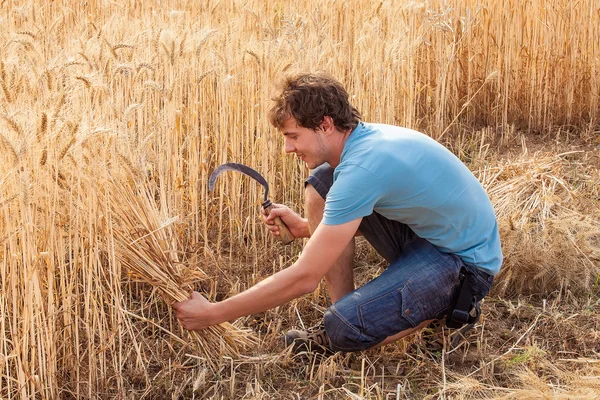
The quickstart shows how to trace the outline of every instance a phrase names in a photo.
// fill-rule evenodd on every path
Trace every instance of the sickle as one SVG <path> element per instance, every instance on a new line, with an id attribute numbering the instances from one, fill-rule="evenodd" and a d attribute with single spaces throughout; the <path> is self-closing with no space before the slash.
<path id="1" fill-rule="evenodd" d="M 264 186 L 265 190 L 264 197 L 263 208 L 267 208 L 272 203 L 268 198 L 269 188 L 268 184 L 264 177 L 258 172 L 250 167 L 242 164 L 229 162 L 221 165 L 216 168 L 209 177 L 208 186 L 209 191 L 213 191 L 215 186 L 217 177 L 223 172 L 228 170 L 232 170 L 240 172 L 255 179 L 259 183 Z"/>
<path id="2" fill-rule="evenodd" d="M 269 185 L 262 175 L 255 170 L 245 165 L 237 163 L 226 163 L 217 167 L 211 174 L 209 178 L 208 185 L 209 192 L 210 191 L 214 190 L 217 177 L 223 172 L 229 170 L 237 171 L 251 177 L 264 186 L 265 190 L 262 206 L 269 215 L 273 207 L 272 203 L 268 197 L 269 189 Z M 295 238 L 291 233 L 283 221 L 278 216 L 274 220 L 275 225 L 279 228 L 279 236 L 276 238 L 286 245 L 292 242 Z"/>

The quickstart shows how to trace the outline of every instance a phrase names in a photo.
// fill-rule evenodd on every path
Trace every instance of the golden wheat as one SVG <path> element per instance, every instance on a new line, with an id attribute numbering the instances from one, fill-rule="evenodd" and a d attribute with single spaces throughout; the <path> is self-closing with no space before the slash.
<path id="1" fill-rule="evenodd" d="M 441 372 L 436 356 L 409 352 L 405 341 L 391 351 L 357 356 L 339 356 L 325 363 L 298 364 L 280 352 L 277 338 L 283 329 L 298 322 L 300 313 L 316 319 L 325 304 L 319 293 L 247 319 L 187 341 L 160 293 L 183 299 L 190 290 L 202 290 L 212 301 L 235 294 L 290 264 L 298 255 L 300 243 L 283 249 L 275 245 L 258 218 L 262 188 L 242 177 L 227 177 L 213 194 L 206 189 L 209 174 L 218 164 L 229 161 L 244 162 L 260 170 L 271 184 L 274 199 L 301 211 L 306 168 L 282 153 L 281 138 L 265 119 L 274 80 L 288 71 L 326 69 L 347 86 L 353 102 L 367 120 L 405 125 L 441 139 L 475 169 L 497 207 L 507 260 L 495 290 L 511 296 L 522 293 L 545 295 L 589 292 L 598 288 L 598 193 L 597 148 L 600 102 L 599 11 L 595 1 L 476 2 L 472 0 L 409 2 L 264 2 L 253 0 L 125 2 L 63 1 L 3 4 L 0 65 L 2 131 L 0 137 L 0 398 L 116 398 L 213 397 L 217 398 L 328 397 L 398 398 L 431 396 L 498 397 L 518 393 L 536 380 L 530 396 L 586 395 L 594 382 L 591 368 L 574 380 L 572 362 L 553 359 L 559 370 L 540 362 L 548 376 L 561 382 L 555 388 L 543 377 L 481 368 L 476 381 L 462 380 L 469 372 L 447 373 L 448 383 L 428 378 Z M 590 154 L 528 155 L 496 161 L 495 146 L 521 146 L 520 139 L 585 147 Z M 261 336 L 254 357 L 234 354 L 246 340 L 243 325 Z M 582 351 L 581 357 L 591 357 L 593 347 L 554 346 L 557 351 Z M 578 298 L 577 315 L 598 308 Z M 485 340 L 512 334 L 494 326 Z M 593 336 L 599 330 L 591 324 L 586 331 Z M 494 343 L 480 347 L 495 354 Z M 179 222 L 161 226 L 176 214 Z"/>

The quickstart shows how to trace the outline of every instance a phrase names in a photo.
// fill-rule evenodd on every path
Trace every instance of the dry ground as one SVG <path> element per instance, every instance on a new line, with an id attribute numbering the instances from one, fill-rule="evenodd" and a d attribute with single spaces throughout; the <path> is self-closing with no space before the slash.
<path id="1" fill-rule="evenodd" d="M 505 299 L 493 295 L 484 301 L 482 319 L 454 349 L 449 342 L 457 333 L 428 328 L 405 340 L 360 354 L 340 354 L 327 358 L 303 354 L 294 356 L 281 343 L 281 333 L 292 326 L 310 326 L 320 320 L 326 301 L 323 290 L 320 295 L 300 299 L 288 306 L 247 318 L 244 322 L 262 337 L 260 346 L 237 359 L 221 359 L 219 373 L 215 374 L 201 367 L 203 363 L 185 348 L 178 348 L 178 362 L 164 360 L 161 356 L 172 356 L 172 350 L 164 347 L 164 338 L 156 337 L 165 352 L 155 352 L 156 359 L 148 359 L 149 374 L 153 381 L 151 389 L 140 390 L 139 395 L 146 398 L 162 398 L 165 390 L 176 398 L 331 398 L 403 399 L 408 398 L 572 398 L 585 399 L 600 398 L 600 300 L 599 296 L 573 297 L 568 291 L 554 293 L 546 298 L 524 297 Z M 365 264 L 359 269 L 362 279 L 379 268 L 378 264 Z M 139 322 L 141 331 L 146 322 Z M 163 323 L 169 319 L 163 314 Z"/>

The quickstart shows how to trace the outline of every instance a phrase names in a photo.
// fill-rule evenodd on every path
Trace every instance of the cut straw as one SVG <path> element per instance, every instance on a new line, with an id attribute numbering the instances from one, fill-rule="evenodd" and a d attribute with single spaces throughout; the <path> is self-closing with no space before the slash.
<path id="1" fill-rule="evenodd" d="M 108 221 L 112 235 L 107 247 L 112 249 L 117 259 L 137 281 L 147 283 L 157 288 L 161 296 L 167 304 L 187 300 L 194 289 L 193 283 L 199 279 L 208 280 L 207 275 L 199 269 L 191 270 L 181 261 L 177 237 L 174 230 L 174 223 L 178 221 L 178 217 L 168 217 L 166 212 L 158 207 L 149 186 L 143 183 L 133 184 L 131 180 L 120 180 L 111 177 L 105 180 L 101 188 L 107 196 L 107 213 L 110 217 Z M 225 323 L 209 327 L 200 331 L 192 331 L 191 336 L 198 350 L 204 358 L 214 367 L 214 361 L 223 355 L 237 357 L 241 348 L 246 348 L 256 344 L 256 338 L 248 331 L 239 329 L 230 323 Z"/>

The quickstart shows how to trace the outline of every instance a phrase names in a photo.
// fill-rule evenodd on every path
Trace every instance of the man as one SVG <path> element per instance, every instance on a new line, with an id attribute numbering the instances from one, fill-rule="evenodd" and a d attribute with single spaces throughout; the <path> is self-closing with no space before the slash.
<path id="1" fill-rule="evenodd" d="M 324 328 L 310 332 L 294 331 L 287 333 L 286 338 L 304 344 L 314 341 L 331 351 L 360 351 L 401 338 L 449 314 L 448 323 L 460 326 L 477 318 L 478 303 L 487 293 L 501 265 L 502 257 L 498 227 L 492 206 L 482 186 L 464 164 L 443 146 L 424 134 L 406 128 L 361 122 L 359 113 L 349 102 L 347 93 L 340 83 L 326 74 L 300 74 L 288 78 L 270 113 L 270 122 L 283 133 L 286 153 L 294 153 L 313 170 L 305 185 L 305 219 L 279 204 L 264 221 L 275 236 L 279 229 L 272 223 L 275 216 L 280 216 L 295 237 L 310 237 L 297 262 L 245 291 L 221 302 L 213 303 L 194 292 L 190 300 L 172 305 L 185 329 L 196 330 L 275 307 L 314 290 L 324 276 L 332 303 L 324 316 Z M 391 264 L 380 276 L 355 290 L 353 276 L 354 236 L 361 234 Z"/>

